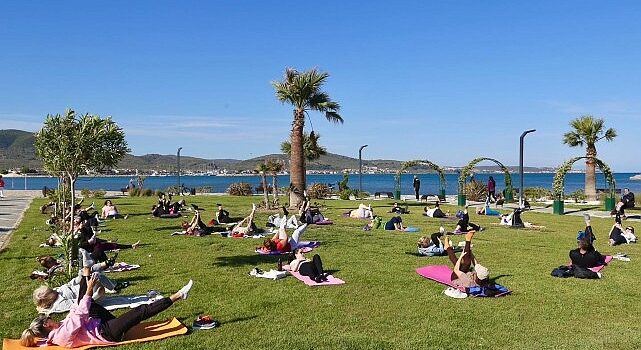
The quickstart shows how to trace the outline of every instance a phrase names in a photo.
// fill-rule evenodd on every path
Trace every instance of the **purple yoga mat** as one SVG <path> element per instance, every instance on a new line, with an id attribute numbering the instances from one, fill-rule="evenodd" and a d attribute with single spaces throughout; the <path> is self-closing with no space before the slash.
<path id="1" fill-rule="evenodd" d="M 345 284 L 345 281 L 342 280 L 331 275 L 327 275 L 327 281 L 319 283 L 314 281 L 307 276 L 303 276 L 298 272 L 294 272 L 290 271 L 289 265 L 286 265 L 282 268 L 287 271 L 294 277 L 301 281 L 307 285 L 312 287 L 317 286 L 338 285 Z"/>

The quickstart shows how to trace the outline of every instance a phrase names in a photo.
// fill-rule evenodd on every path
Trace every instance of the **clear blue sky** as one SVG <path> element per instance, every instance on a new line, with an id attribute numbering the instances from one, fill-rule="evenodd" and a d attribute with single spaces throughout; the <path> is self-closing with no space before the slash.
<path id="1" fill-rule="evenodd" d="M 0 128 L 37 130 L 46 113 L 62 113 L 66 107 L 111 117 L 123 126 L 134 154 L 157 153 L 168 154 L 183 146 L 183 154 L 211 158 L 246 158 L 279 151 L 279 143 L 288 137 L 292 109 L 276 101 L 270 81 L 281 79 L 285 66 L 304 70 L 315 66 L 332 74 L 325 90 L 342 105 L 343 126 L 329 124 L 322 115 L 311 113 L 313 126 L 330 152 L 356 157 L 359 145 L 370 144 L 364 153 L 365 159 L 428 159 L 443 165 L 463 165 L 476 156 L 491 156 L 507 164 L 518 164 L 518 137 L 523 129 L 535 128 L 539 130 L 526 139 L 526 165 L 553 166 L 584 151 L 560 144 L 569 120 L 584 113 L 601 117 L 620 134 L 612 144 L 599 144 L 599 155 L 617 171 L 641 171 L 641 159 L 637 156 L 641 125 L 641 1 L 498 1 L 367 1 L 284 2 L 280 1 L 100 1 L 5 1 L 0 4 Z"/>

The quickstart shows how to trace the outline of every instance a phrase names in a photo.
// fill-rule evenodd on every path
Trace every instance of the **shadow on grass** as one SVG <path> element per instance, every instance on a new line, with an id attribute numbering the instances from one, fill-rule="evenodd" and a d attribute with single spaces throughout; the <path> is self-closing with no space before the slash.
<path id="1" fill-rule="evenodd" d="M 499 275 L 492 278 L 490 278 L 490 282 L 495 284 L 498 279 L 505 277 L 510 277 L 514 275 L 508 274 L 501 274 L 503 275 Z"/>
<path id="2" fill-rule="evenodd" d="M 253 254 L 251 255 L 242 255 L 222 257 L 217 257 L 212 264 L 213 266 L 224 267 L 256 266 L 267 261 L 273 262 L 273 263 L 277 262 L 279 257 L 283 260 L 287 260 L 287 255 L 265 255 Z"/>
<path id="3" fill-rule="evenodd" d="M 181 229 L 180 225 L 175 225 L 173 226 L 169 226 L 155 227 L 154 230 L 155 231 L 175 230 L 181 230 Z"/>
<path id="4" fill-rule="evenodd" d="M 601 207 L 597 206 L 592 206 L 590 207 L 586 207 L 577 209 L 567 210 L 563 213 L 568 214 L 580 212 L 596 209 Z"/>

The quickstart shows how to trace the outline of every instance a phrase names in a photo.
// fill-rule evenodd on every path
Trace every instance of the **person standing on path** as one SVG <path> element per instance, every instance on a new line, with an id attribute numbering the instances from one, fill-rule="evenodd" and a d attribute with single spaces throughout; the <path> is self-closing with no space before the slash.
<path id="1" fill-rule="evenodd" d="M 413 183 L 413 187 L 415 191 L 416 200 L 419 201 L 420 183 L 420 181 L 416 175 L 414 177 Z"/>
<path id="2" fill-rule="evenodd" d="M 5 183 L 3 179 L 2 175 L 0 175 L 0 198 L 4 198 L 4 191 Z"/>
<path id="3" fill-rule="evenodd" d="M 496 202 L 497 198 L 496 197 L 495 190 L 496 192 L 496 183 L 493 177 L 494 176 L 490 176 L 487 184 L 488 196 L 487 194 L 488 200 L 489 201 L 491 201 Z"/>

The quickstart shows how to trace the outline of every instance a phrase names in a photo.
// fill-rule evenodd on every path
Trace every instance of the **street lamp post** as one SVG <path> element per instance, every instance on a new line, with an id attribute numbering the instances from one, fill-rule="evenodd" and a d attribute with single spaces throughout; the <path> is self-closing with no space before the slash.
<path id="1" fill-rule="evenodd" d="M 524 143 L 524 139 L 527 134 L 537 131 L 535 129 L 531 129 L 523 132 L 520 137 L 520 152 L 519 157 L 520 155 L 519 164 L 520 181 L 519 196 L 519 208 L 524 209 L 524 184 L 523 163 Z"/>
<path id="2" fill-rule="evenodd" d="M 359 148 L 359 193 L 361 193 L 363 192 L 362 185 L 362 150 L 369 145 L 364 145 Z"/>
<path id="3" fill-rule="evenodd" d="M 182 195 L 182 191 L 180 177 L 180 153 L 182 149 L 182 147 L 179 147 L 177 151 L 177 178 L 178 184 L 177 182 L 178 188 L 177 186 L 177 191 L 179 191 L 180 195 Z"/>

